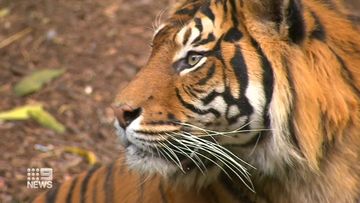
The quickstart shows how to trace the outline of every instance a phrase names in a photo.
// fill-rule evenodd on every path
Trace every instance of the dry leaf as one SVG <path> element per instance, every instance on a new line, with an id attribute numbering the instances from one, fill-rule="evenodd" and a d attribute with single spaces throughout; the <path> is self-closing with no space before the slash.
<path id="1" fill-rule="evenodd" d="M 41 105 L 26 105 L 28 106 L 24 106 L 13 109 L 8 111 L 2 112 L 0 112 L 0 121 L 7 121 L 22 120 L 26 120 L 31 118 L 33 119 L 43 126 L 52 130 L 58 133 L 64 133 L 65 131 L 65 127 L 60 123 L 49 113 L 43 109 Z"/>
<path id="2" fill-rule="evenodd" d="M 78 155 L 86 159 L 90 165 L 93 165 L 97 163 L 97 158 L 94 152 L 93 152 L 79 148 L 80 147 L 65 147 L 64 151 L 70 153 Z"/>
<path id="3" fill-rule="evenodd" d="M 62 124 L 55 119 L 51 114 L 42 109 L 38 109 L 40 110 L 30 110 L 29 113 L 30 117 L 37 121 L 38 123 L 47 128 L 51 129 L 56 132 L 59 133 L 64 133 L 66 129 L 65 128 Z"/>
<path id="4" fill-rule="evenodd" d="M 46 69 L 42 70 L 36 71 L 22 79 L 14 88 L 15 94 L 19 96 L 24 96 L 30 94 L 39 90 L 47 83 L 56 78 L 62 75 L 65 71 L 64 69 Z"/>

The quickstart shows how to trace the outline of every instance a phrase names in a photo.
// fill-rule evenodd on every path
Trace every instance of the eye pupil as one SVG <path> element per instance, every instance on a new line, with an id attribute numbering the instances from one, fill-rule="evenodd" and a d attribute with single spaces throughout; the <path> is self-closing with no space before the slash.
<path id="1" fill-rule="evenodd" d="M 192 66 L 196 65 L 201 59 L 202 57 L 203 56 L 196 54 L 192 55 L 191 54 L 188 58 L 188 64 Z"/>

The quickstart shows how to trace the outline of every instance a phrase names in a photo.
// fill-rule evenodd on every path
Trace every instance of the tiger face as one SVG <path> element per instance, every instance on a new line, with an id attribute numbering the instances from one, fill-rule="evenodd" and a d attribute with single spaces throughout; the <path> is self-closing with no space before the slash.
<path id="1" fill-rule="evenodd" d="M 317 149 L 322 143 L 316 141 L 321 120 L 319 111 L 319 121 L 311 123 L 296 118 L 301 114 L 303 118 L 309 118 L 324 106 L 316 103 L 321 99 L 312 95 L 322 95 L 321 90 L 312 89 L 320 80 L 311 74 L 313 65 L 308 65 L 310 60 L 303 51 L 303 47 L 321 38 L 324 31 L 317 16 L 296 0 L 271 1 L 273 0 L 256 1 L 229 0 L 215 1 L 181 1 L 173 14 L 154 34 L 152 52 L 147 64 L 116 98 L 114 108 L 117 119 L 115 125 L 126 151 L 128 165 L 142 172 L 155 172 L 180 181 L 191 179 L 194 184 L 202 186 L 215 180 L 221 174 L 238 178 L 251 189 L 252 187 L 248 172 L 255 167 L 264 174 L 271 174 L 278 170 L 288 170 L 287 166 L 300 165 L 317 161 Z M 314 107 L 308 105 L 310 110 L 295 111 L 295 102 L 298 108 L 311 103 Z M 296 80 L 291 76 L 295 72 L 309 80 Z M 299 136 L 308 136 L 303 143 Z M 303 89 L 310 93 L 297 93 Z M 294 61 L 286 59 L 293 56 Z"/>
<path id="2" fill-rule="evenodd" d="M 204 172 L 209 169 L 209 165 L 219 166 L 224 165 L 231 168 L 235 164 L 233 154 L 222 148 L 228 145 L 245 147 L 259 141 L 261 134 L 267 127 L 268 118 L 265 112 L 271 98 L 271 92 L 273 76 L 267 58 L 259 58 L 263 53 L 255 40 L 249 36 L 242 22 L 235 16 L 234 11 L 226 13 L 220 3 L 203 3 L 188 5 L 185 9 L 198 9 L 184 22 L 174 17 L 164 24 L 155 32 L 153 42 L 153 51 L 148 63 L 135 78 L 119 95 L 116 100 L 117 104 L 115 108 L 118 119 L 117 127 L 127 150 L 129 164 L 144 171 L 156 171 L 166 175 L 181 171 L 188 173 L 193 170 Z M 212 159 L 224 155 L 229 156 L 224 160 L 212 161 Z M 247 171 L 244 166 L 241 172 Z"/>

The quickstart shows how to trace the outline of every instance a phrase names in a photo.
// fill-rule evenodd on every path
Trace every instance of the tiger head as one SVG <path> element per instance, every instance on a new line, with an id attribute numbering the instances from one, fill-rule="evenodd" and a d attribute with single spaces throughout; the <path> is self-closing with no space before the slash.
<path id="1" fill-rule="evenodd" d="M 249 171 L 254 167 L 263 174 L 272 174 L 287 170 L 288 166 L 306 166 L 315 170 L 324 144 L 334 138 L 328 133 L 330 124 L 334 126 L 335 132 L 340 134 L 345 127 L 344 122 L 359 119 L 350 116 L 351 109 L 358 109 L 358 101 L 353 86 L 336 74 L 330 75 L 342 67 L 337 57 L 329 57 L 333 51 L 336 56 L 336 51 L 325 47 L 320 38 L 326 33 L 317 16 L 303 4 L 296 0 L 188 0 L 177 3 L 174 13 L 154 33 L 152 53 L 147 63 L 130 83 L 117 96 L 115 102 L 116 128 L 125 148 L 128 164 L 142 172 L 157 172 L 167 177 L 187 177 L 198 178 L 194 184 L 203 185 L 215 180 L 220 173 L 238 177 L 250 187 Z M 304 51 L 315 43 L 323 53 L 323 57 L 317 57 Z M 338 81 L 342 89 L 342 93 L 330 94 L 326 92 L 332 87 L 331 81 Z M 318 79 L 316 67 L 327 73 L 328 80 Z M 342 102 L 344 104 L 340 109 L 336 104 Z M 332 69 L 326 68 L 329 64 L 334 64 Z M 349 67 L 350 74 L 354 67 Z M 334 102 L 326 103 L 326 99 Z"/>

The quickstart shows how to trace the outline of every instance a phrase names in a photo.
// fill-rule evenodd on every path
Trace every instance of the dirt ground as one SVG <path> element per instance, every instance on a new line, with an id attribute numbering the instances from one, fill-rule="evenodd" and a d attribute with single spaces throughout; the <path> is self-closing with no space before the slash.
<path id="1" fill-rule="evenodd" d="M 73 0 L 60 1 L 40 0 L 23 1 L 19 0 L 0 0 L 0 112 L 6 110 L 26 104 L 40 103 L 62 123 L 66 126 L 67 130 L 65 134 L 57 134 L 32 121 L 2 122 L 0 128 L 0 202 L 27 202 L 42 190 L 27 189 L 27 168 L 34 167 L 51 167 L 54 171 L 54 181 L 59 182 L 91 167 L 85 160 L 77 155 L 62 152 L 64 147 L 76 146 L 95 153 L 99 162 L 106 164 L 115 159 L 121 150 L 112 127 L 112 112 L 109 107 L 117 90 L 125 85 L 145 62 L 149 53 L 149 45 L 152 33 L 152 25 L 158 13 L 168 5 L 170 0 L 85 0 L 81 1 Z M 52 82 L 39 92 L 26 97 L 16 97 L 13 91 L 14 84 L 30 72 L 43 68 L 66 69 L 66 74 Z M 26 34 L 5 47 L 1 47 L 1 42 L 24 31 Z"/>

